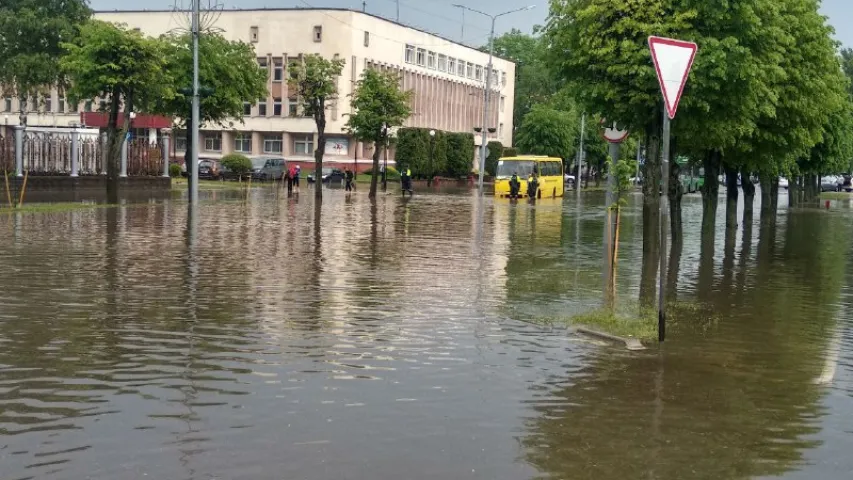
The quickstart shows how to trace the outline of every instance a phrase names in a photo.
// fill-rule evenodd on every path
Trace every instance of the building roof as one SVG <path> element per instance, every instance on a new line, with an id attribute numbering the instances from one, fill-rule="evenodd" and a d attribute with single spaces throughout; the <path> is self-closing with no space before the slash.
<path id="1" fill-rule="evenodd" d="M 237 12 L 276 12 L 307 11 L 326 12 L 330 11 L 356 13 L 377 19 L 388 23 L 406 28 L 430 35 L 446 42 L 476 51 L 482 52 L 478 49 L 470 46 L 415 26 L 409 25 L 386 18 L 378 15 L 349 8 L 322 7 L 307 7 L 303 8 L 297 7 L 261 7 L 257 8 L 244 8 L 222 9 L 222 13 Z M 147 13 L 173 13 L 176 9 L 116 9 L 112 10 L 95 10 L 94 14 Z M 495 58 L 514 64 L 515 62 L 509 59 L 494 55 Z"/>

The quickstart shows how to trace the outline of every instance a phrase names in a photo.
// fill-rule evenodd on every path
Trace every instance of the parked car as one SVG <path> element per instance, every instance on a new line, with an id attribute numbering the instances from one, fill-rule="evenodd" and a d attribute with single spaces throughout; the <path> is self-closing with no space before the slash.
<path id="1" fill-rule="evenodd" d="M 342 170 L 333 168 L 323 168 L 322 173 L 322 177 L 321 182 L 329 184 L 338 184 L 342 183 L 345 179 L 345 174 Z M 315 183 L 314 173 L 312 173 L 307 176 L 308 183 Z"/>
<path id="2" fill-rule="evenodd" d="M 784 177 L 780 177 L 779 179 L 778 186 L 787 190 L 789 189 L 789 183 L 788 179 Z"/>
<path id="3" fill-rule="evenodd" d="M 211 159 L 199 159 L 199 167 L 198 174 L 200 179 L 222 180 L 222 167 L 218 160 Z"/>
<path id="4" fill-rule="evenodd" d="M 281 178 L 286 170 L 286 163 L 285 159 L 281 157 L 265 156 L 251 158 L 252 166 L 252 180 L 268 181 Z"/>
<path id="5" fill-rule="evenodd" d="M 839 183 L 839 177 L 835 176 L 825 176 L 821 177 L 820 186 L 822 192 L 839 191 L 842 183 L 843 185 L 843 178 L 841 183 Z"/>

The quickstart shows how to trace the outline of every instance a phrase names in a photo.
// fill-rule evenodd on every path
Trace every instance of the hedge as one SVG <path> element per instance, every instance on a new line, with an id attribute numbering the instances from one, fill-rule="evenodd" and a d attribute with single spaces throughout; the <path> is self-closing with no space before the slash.
<path id="1" fill-rule="evenodd" d="M 405 167 L 410 168 L 414 177 L 419 178 L 427 178 L 435 176 L 461 177 L 470 173 L 474 152 L 474 134 L 447 132 L 436 130 L 434 138 L 429 135 L 430 129 L 420 128 L 402 128 L 397 132 L 395 158 L 398 168 Z"/>

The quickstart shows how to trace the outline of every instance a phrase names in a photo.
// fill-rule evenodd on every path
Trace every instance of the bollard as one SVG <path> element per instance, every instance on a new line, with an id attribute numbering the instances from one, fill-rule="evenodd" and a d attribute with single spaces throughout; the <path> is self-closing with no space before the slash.
<path id="1" fill-rule="evenodd" d="M 79 172 L 79 133 L 75 124 L 72 130 L 71 137 L 71 177 L 77 177 Z"/>
<path id="2" fill-rule="evenodd" d="M 162 134 L 162 147 L 163 169 L 162 177 L 169 177 L 170 175 L 169 171 L 170 159 L 170 141 L 171 129 L 163 129 Z"/>
<path id="3" fill-rule="evenodd" d="M 825 202 L 825 207 L 828 211 L 830 208 L 830 202 L 831 201 L 827 200 Z"/>
<path id="4" fill-rule="evenodd" d="M 128 176 L 127 175 L 128 151 L 128 141 L 129 133 L 124 139 L 122 143 L 121 150 L 121 157 L 120 174 L 119 176 L 123 178 Z"/>
<path id="5" fill-rule="evenodd" d="M 16 172 L 16 177 L 22 177 L 24 168 L 23 161 L 23 139 L 25 130 L 25 126 L 18 125 L 14 127 L 15 150 Z"/>

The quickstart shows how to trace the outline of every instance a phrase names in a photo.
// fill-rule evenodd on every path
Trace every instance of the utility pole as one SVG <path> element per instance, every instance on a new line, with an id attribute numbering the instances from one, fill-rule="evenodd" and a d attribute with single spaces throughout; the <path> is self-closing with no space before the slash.
<path id="1" fill-rule="evenodd" d="M 365 11 L 366 13 L 366 1 L 363 1 L 362 4 L 363 9 L 362 7 L 363 14 Z"/>
<path id="2" fill-rule="evenodd" d="M 193 49 L 193 76 L 192 117 L 191 146 L 192 152 L 190 165 L 188 170 L 190 178 L 190 188 L 188 201 L 192 204 L 198 204 L 198 163 L 199 141 L 200 108 L 199 85 L 199 58 L 200 0 L 193 0 L 192 27 Z"/>
<path id="3" fill-rule="evenodd" d="M 482 196 L 483 192 L 484 177 L 487 145 L 488 123 L 488 110 L 491 86 L 494 39 L 495 22 L 498 17 L 508 14 L 531 9 L 535 7 L 532 5 L 517 9 L 512 10 L 495 15 L 491 15 L 460 4 L 455 4 L 452 6 L 484 15 L 492 20 L 489 38 L 489 57 L 486 74 L 486 80 L 484 92 L 482 138 L 480 150 L 480 158 L 478 187 Z M 464 16 L 463 18 L 463 30 L 464 28 Z"/>
<path id="4" fill-rule="evenodd" d="M 396 0 L 396 22 L 399 23 L 400 21 L 400 7 L 399 0 Z"/>
<path id="5" fill-rule="evenodd" d="M 582 164 L 585 158 L 584 146 L 585 128 L 585 118 L 586 114 L 585 111 L 582 115 L 581 131 L 580 138 L 580 142 L 578 154 L 577 164 L 576 168 L 577 172 L 575 180 L 576 194 L 577 198 L 580 199 L 581 183 Z"/>

